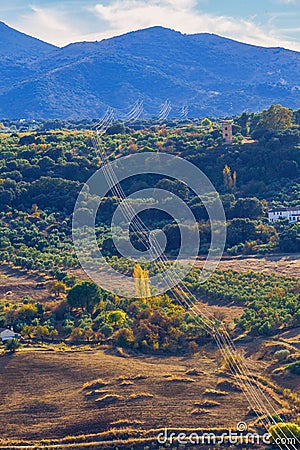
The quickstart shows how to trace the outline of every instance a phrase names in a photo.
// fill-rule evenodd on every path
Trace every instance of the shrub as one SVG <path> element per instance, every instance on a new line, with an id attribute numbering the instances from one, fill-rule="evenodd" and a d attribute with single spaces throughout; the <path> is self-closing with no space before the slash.
<path id="1" fill-rule="evenodd" d="M 116 345 L 122 347 L 126 348 L 131 347 L 134 342 L 134 339 L 133 330 L 124 328 L 119 330 L 113 335 L 113 339 Z"/>
<path id="2" fill-rule="evenodd" d="M 274 354 L 275 359 L 279 362 L 285 361 L 288 357 L 290 355 L 290 351 L 286 349 L 283 349 L 276 351 Z"/>
<path id="3" fill-rule="evenodd" d="M 114 330 L 113 329 L 110 325 L 105 323 L 105 324 L 102 325 L 99 330 L 105 337 L 108 337 L 112 335 Z"/>
<path id="4" fill-rule="evenodd" d="M 294 423 L 278 423 L 274 425 L 272 425 L 269 429 L 269 433 L 270 433 L 272 437 L 272 441 L 274 441 L 279 438 L 280 439 L 294 438 L 298 440 L 300 443 L 300 426 Z"/>
<path id="5" fill-rule="evenodd" d="M 14 338 L 9 340 L 6 342 L 5 348 L 8 352 L 13 353 L 18 349 L 21 345 L 18 339 Z"/>
<path id="6" fill-rule="evenodd" d="M 300 375 L 300 360 L 287 365 L 286 368 L 289 372 L 296 375 Z"/>

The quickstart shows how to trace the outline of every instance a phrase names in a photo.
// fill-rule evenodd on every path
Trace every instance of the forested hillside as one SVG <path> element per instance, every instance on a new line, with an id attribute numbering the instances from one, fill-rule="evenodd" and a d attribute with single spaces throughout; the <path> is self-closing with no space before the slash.
<path id="1" fill-rule="evenodd" d="M 54 280 L 51 293 L 59 296 L 68 292 L 68 306 L 48 313 L 27 301 L 14 312 L 2 312 L 2 324 L 11 325 L 27 333 L 46 332 L 65 333 L 73 339 L 87 338 L 95 333 L 103 338 L 113 335 L 116 342 L 143 350 L 162 349 L 169 351 L 186 350 L 192 342 L 207 336 L 203 327 L 194 327 L 190 318 L 171 296 L 153 297 L 148 319 L 155 313 L 161 322 L 158 340 L 148 340 L 139 328 L 144 315 L 141 311 L 142 304 L 119 299 L 101 291 L 94 285 L 79 287 L 74 276 L 80 267 L 73 247 L 71 224 L 75 201 L 84 183 L 101 165 L 100 157 L 91 140 L 93 123 L 81 123 L 53 121 L 11 122 L 6 120 L 2 123 L 0 163 L 0 259 L 3 264 L 45 274 Z M 209 119 L 161 124 L 151 122 L 137 123 L 129 128 L 118 122 L 111 126 L 100 139 L 109 160 L 140 152 L 165 152 L 186 158 L 202 170 L 211 180 L 220 194 L 227 218 L 227 241 L 225 251 L 227 255 L 265 254 L 300 251 L 300 223 L 290 224 L 285 219 L 270 225 L 267 218 L 268 207 L 299 205 L 300 182 L 299 178 L 300 150 L 299 111 L 293 111 L 277 105 L 259 114 L 244 114 L 234 119 L 234 145 L 223 145 L 220 124 Z M 217 274 L 201 288 L 192 273 L 187 280 L 195 294 L 203 294 L 209 298 L 233 302 L 246 308 L 245 313 L 237 322 L 238 327 L 251 333 L 272 334 L 283 322 L 287 327 L 299 323 L 298 298 L 298 285 L 295 280 L 274 278 L 238 277 L 233 272 L 223 284 L 222 273 Z M 198 197 L 181 181 L 153 175 L 145 175 L 127 179 L 121 184 L 126 194 L 149 187 L 157 187 L 176 194 L 188 205 L 195 217 L 200 231 L 201 240 L 200 255 L 206 255 L 210 245 L 210 227 L 206 209 Z M 96 218 L 96 234 L 99 246 L 114 268 L 129 275 L 133 275 L 134 263 L 121 257 L 111 238 L 110 222 L 120 198 L 109 194 L 103 201 Z M 178 225 L 161 210 L 151 209 L 139 214 L 150 230 L 162 229 L 167 237 L 166 254 L 170 257 L 177 256 L 181 243 Z M 147 233 L 131 231 L 130 239 L 137 249 L 144 250 Z M 88 214 L 95 201 L 93 196 L 87 196 L 82 214 Z M 262 287 L 261 293 L 253 291 L 249 299 L 249 283 L 255 287 L 257 280 Z M 173 336 L 172 326 L 176 323 L 181 331 Z M 78 307 L 83 309 L 83 315 L 72 314 Z M 90 289 L 89 300 L 82 293 Z M 150 272 L 158 269 L 150 264 L 148 268 Z M 46 326 L 35 331 L 30 326 Z M 287 303 L 282 303 L 282 297 L 286 298 Z M 99 308 L 100 298 L 104 306 Z M 134 313 L 135 320 L 128 319 Z M 279 311 L 274 317 L 273 310 Z"/>
<path id="2" fill-rule="evenodd" d="M 0 116 L 14 119 L 51 118 L 73 119 L 90 118 L 101 115 L 108 105 L 118 109 L 119 116 L 139 98 L 143 98 L 145 108 L 144 117 L 157 116 L 163 102 L 168 98 L 173 106 L 171 117 L 178 117 L 182 107 L 188 105 L 190 117 L 234 115 L 246 110 L 257 111 L 275 102 L 294 108 L 299 107 L 300 91 L 297 83 L 300 63 L 300 53 L 279 48 L 264 48 L 241 43 L 212 34 L 201 34 L 187 35 L 161 27 L 155 27 L 130 33 L 98 42 L 81 42 L 58 48 L 24 35 L 0 23 L 0 36 L 1 50 L 5 63 L 1 65 L 0 94 Z"/>
<path id="3" fill-rule="evenodd" d="M 275 115 L 283 113 L 282 124 L 268 124 L 274 113 L 273 108 L 258 115 L 243 115 L 236 118 L 234 126 L 234 146 L 223 146 L 220 125 L 207 120 L 184 123 L 171 123 L 165 126 L 142 123 L 126 129 L 122 124 L 113 125 L 102 138 L 102 143 L 110 159 L 138 152 L 162 151 L 181 156 L 195 164 L 209 177 L 221 196 L 228 222 L 227 252 L 232 254 L 283 251 L 299 251 L 299 224 L 290 225 L 282 221 L 270 227 L 266 214 L 269 207 L 298 206 L 300 185 L 299 180 L 300 150 L 299 111 L 293 113 L 287 109 L 276 107 Z M 7 225 L 2 230 L 7 239 L 19 228 L 18 239 L 24 234 L 23 223 L 41 240 L 37 247 L 24 241 L 28 252 L 43 252 L 49 245 L 54 252 L 52 232 L 63 233 L 67 242 L 70 237 L 70 221 L 76 198 L 83 184 L 99 167 L 101 159 L 92 145 L 89 123 L 39 122 L 30 123 L 5 121 L 3 126 L 10 127 L 10 132 L 2 131 L 1 140 L 0 196 L 3 223 Z M 210 238 L 206 211 L 201 201 L 180 182 L 151 176 L 139 176 L 139 182 L 143 187 L 157 186 L 173 192 L 186 201 L 198 221 L 202 236 L 201 252 L 206 253 Z M 178 229 L 161 211 L 144 213 L 143 218 L 151 228 L 162 227 L 170 238 L 167 249 L 170 254 L 175 254 L 179 245 Z M 106 229 L 119 200 L 115 197 L 108 197 L 103 203 L 98 219 L 98 226 Z M 103 246 L 109 253 L 113 252 L 104 231 L 101 236 Z M 136 186 L 136 181 L 128 180 L 123 187 L 129 194 Z M 139 246 L 141 237 L 136 234 L 132 237 Z M 13 255 L 21 255 L 12 245 Z M 244 139 L 243 135 L 251 133 L 251 138 Z M 45 131 L 52 127 L 61 129 Z M 57 236 L 58 243 L 62 245 L 61 239 Z M 9 225 L 14 218 L 14 227 Z M 35 265 L 40 258 L 35 258 Z M 72 259 L 72 253 L 67 257 Z"/>

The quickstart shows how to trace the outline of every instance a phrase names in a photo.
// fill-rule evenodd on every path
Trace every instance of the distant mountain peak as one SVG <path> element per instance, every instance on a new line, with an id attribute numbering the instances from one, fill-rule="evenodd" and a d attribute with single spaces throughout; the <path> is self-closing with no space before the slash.
<path id="1" fill-rule="evenodd" d="M 161 33 L 170 34 L 172 33 L 182 35 L 184 34 L 179 31 L 175 31 L 177 30 L 170 28 L 157 25 L 158 26 L 153 26 L 136 30 L 130 33 L 138 33 L 142 32 L 149 33 L 147 32 L 154 33 Z"/>
<path id="2" fill-rule="evenodd" d="M 157 38 L 163 37 L 162 38 L 185 36 L 181 32 L 168 28 L 161 26 L 154 26 L 146 28 L 139 29 L 127 32 L 127 33 L 104 39 L 104 41 L 117 40 L 134 39 L 142 37 L 152 38 L 156 37 Z"/>
<path id="3" fill-rule="evenodd" d="M 0 21 L 0 57 L 13 58 L 35 58 L 40 55 L 48 53 L 52 50 L 57 49 L 54 45 L 44 42 L 36 38 L 30 36 L 11 27 L 4 22 Z"/>
<path id="4" fill-rule="evenodd" d="M 186 34 L 160 26 L 150 27 L 100 41 L 75 43 L 59 49 L 13 29 L 2 22 L 0 26 L 0 117 L 17 118 L 47 118 L 80 119 L 100 116 L 108 106 L 122 110 L 127 109 L 139 98 L 143 98 L 146 115 L 153 115 L 153 111 L 157 112 L 167 98 L 172 102 L 172 114 L 180 112 L 183 105 L 188 105 L 191 117 L 210 117 L 231 116 L 246 111 L 256 111 L 266 108 L 272 103 L 279 103 L 297 109 L 300 103 L 300 90 L 298 84 L 300 68 L 300 53 L 282 49 L 266 48 L 245 44 L 210 33 Z"/>

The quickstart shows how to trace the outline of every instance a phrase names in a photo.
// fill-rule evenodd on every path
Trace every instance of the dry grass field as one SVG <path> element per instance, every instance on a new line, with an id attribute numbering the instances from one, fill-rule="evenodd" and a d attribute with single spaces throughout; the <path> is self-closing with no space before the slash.
<path id="1" fill-rule="evenodd" d="M 259 256 L 255 255 L 251 256 L 224 257 L 220 262 L 219 269 L 224 270 L 232 269 L 238 272 L 243 272 L 251 270 L 257 272 L 269 274 L 273 273 L 279 276 L 300 277 L 300 254 L 283 254 L 264 256 Z M 196 263 L 196 267 L 202 267 L 203 263 L 201 259 Z"/>
<path id="2" fill-rule="evenodd" d="M 46 439 L 56 445 L 73 442 L 86 444 L 95 440 L 116 440 L 109 448 L 117 448 L 116 442 L 138 438 L 155 437 L 161 428 L 178 429 L 236 429 L 237 422 L 244 421 L 251 427 L 256 419 L 250 411 L 250 406 L 233 378 L 221 369 L 220 355 L 214 346 L 211 344 L 202 348 L 199 354 L 193 357 L 116 356 L 108 349 L 79 350 L 74 348 L 67 351 L 54 347 L 50 349 L 36 348 L 24 348 L 13 355 L 3 354 L 0 358 L 0 396 L 1 400 L 0 425 L 0 448 L 23 443 L 34 443 L 36 448 L 44 448 L 42 441 Z M 281 385 L 296 388 L 294 377 L 284 378 L 283 383 L 281 377 L 269 378 L 271 348 L 265 348 L 265 354 L 255 352 L 251 344 L 247 352 L 250 356 L 247 363 L 253 375 L 278 410 L 285 408 Z M 98 442 L 98 449 L 103 446 Z"/>
<path id="3" fill-rule="evenodd" d="M 11 438 L 38 439 L 46 437 L 60 437 L 85 433 L 95 433 L 108 430 L 117 421 L 126 419 L 129 424 L 137 422 L 146 428 L 193 426 L 207 426 L 207 421 L 211 421 L 217 426 L 234 426 L 237 417 L 244 417 L 248 407 L 240 393 L 231 393 L 220 400 L 220 406 L 212 409 L 201 415 L 192 414 L 195 402 L 202 402 L 205 389 L 216 388 L 218 382 L 221 378 L 217 373 L 218 362 L 214 357 L 203 355 L 193 358 L 134 357 L 124 358 L 112 355 L 102 350 L 90 351 L 57 352 L 53 351 L 21 351 L 12 356 L 6 355 L 0 358 L 0 393 L 5 409 L 1 409 L 1 435 Z M 187 371 L 194 368 L 199 369 L 199 375 L 194 376 L 187 375 Z M 224 420 L 223 409 L 226 404 L 230 411 Z M 89 385 L 83 386 L 99 378 L 101 382 Z"/>
<path id="4" fill-rule="evenodd" d="M 0 299 L 9 301 L 10 302 L 18 302 L 27 296 L 37 301 L 42 301 L 49 298 L 49 291 L 47 288 L 47 280 L 46 278 L 35 273 L 25 273 L 25 271 L 18 270 L 8 265 L 1 264 L 0 273 Z M 44 288 L 40 289 L 36 288 L 38 284 L 42 284 Z"/>

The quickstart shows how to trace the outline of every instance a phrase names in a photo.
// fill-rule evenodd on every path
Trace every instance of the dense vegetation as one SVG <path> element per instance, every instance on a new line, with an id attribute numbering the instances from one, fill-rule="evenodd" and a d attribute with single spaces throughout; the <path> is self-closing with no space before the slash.
<path id="1" fill-rule="evenodd" d="M 72 277 L 65 277 L 65 281 L 54 281 L 47 284 L 48 294 L 48 301 L 44 303 L 35 302 L 29 297 L 22 298 L 19 303 L 12 304 L 7 300 L 0 303 L 0 326 L 13 327 L 25 337 L 40 339 L 67 339 L 71 342 L 80 343 L 91 341 L 111 342 L 118 346 L 144 351 L 169 352 L 176 353 L 184 351 L 196 352 L 200 344 L 211 335 L 202 321 L 200 310 L 198 321 L 181 305 L 173 294 L 133 300 L 124 298 L 105 292 L 89 281 L 78 282 Z M 223 271 L 217 270 L 205 284 L 199 283 L 199 270 L 193 269 L 185 280 L 188 287 L 197 297 L 227 304 L 243 306 L 245 311 L 240 318 L 236 320 L 236 331 L 249 332 L 253 335 L 261 335 L 268 336 L 288 327 L 300 325 L 300 285 L 297 279 L 248 272 L 238 273 L 231 270 Z M 215 315 L 214 319 L 217 323 L 224 318 Z M 128 270 L 125 260 L 122 271 Z M 119 259 L 119 270 L 123 267 Z M 296 371 L 297 366 L 290 368 Z"/>
<path id="2" fill-rule="evenodd" d="M 148 124 L 137 124 L 135 128 L 127 129 L 120 125 L 114 125 L 101 140 L 110 159 L 123 155 L 147 151 L 162 151 L 182 156 L 195 164 L 207 174 L 220 193 L 228 221 L 227 251 L 231 254 L 279 251 L 288 252 L 300 250 L 299 224 L 290 225 L 283 221 L 270 227 L 265 216 L 268 206 L 296 206 L 299 196 L 300 132 L 298 128 L 300 114 L 283 108 L 272 113 L 271 109 L 259 115 L 244 114 L 235 120 L 235 146 L 223 146 L 219 125 L 206 120 L 185 124 L 172 123 L 167 126 L 152 126 Z M 4 129 L 0 137 L 0 183 L 1 235 L 0 256 L 2 260 L 8 259 L 20 265 L 29 264 L 30 268 L 54 267 L 67 268 L 76 264 L 76 259 L 71 250 L 70 220 L 75 201 L 83 183 L 93 174 L 100 164 L 99 156 L 91 144 L 91 132 L 85 129 L 45 131 L 46 122 L 24 123 L 4 121 Z M 207 222 L 207 212 L 199 199 L 180 182 L 151 176 L 145 176 L 126 181 L 123 187 L 127 194 L 137 189 L 155 186 L 171 191 L 186 201 L 198 221 L 202 240 L 201 252 L 206 253 L 210 239 L 210 231 Z M 152 210 L 143 214 L 143 219 L 150 228 L 162 228 L 169 237 L 167 251 L 172 254 L 177 252 L 180 242 L 177 228 L 164 213 Z M 113 196 L 104 200 L 97 221 L 97 234 L 106 252 L 116 254 L 105 231 L 119 200 Z M 251 133 L 256 140 L 242 142 L 242 134 Z M 48 125 L 63 128 L 67 124 L 57 121 Z M 132 238 L 138 247 L 140 239 L 136 233 Z M 275 120 L 282 112 L 282 118 L 279 126 Z M 60 251 L 62 247 L 69 251 L 67 257 Z M 10 126 L 14 132 L 7 132 Z"/>
<path id="3" fill-rule="evenodd" d="M 180 306 L 173 302 L 167 295 L 134 301 L 118 297 L 100 290 L 93 282 L 81 282 L 74 285 L 65 298 L 66 285 L 61 282 L 57 282 L 50 286 L 49 301 L 45 304 L 33 302 L 30 298 L 24 298 L 22 302 L 13 306 L 7 302 L 1 305 L 0 326 L 13 326 L 16 331 L 21 331 L 24 337 L 40 339 L 67 338 L 70 342 L 79 343 L 90 341 L 110 341 L 119 346 L 145 351 L 176 352 L 186 351 L 195 352 L 198 347 L 197 342 L 208 335 L 202 323 L 195 322 L 194 318 Z"/>
<path id="4" fill-rule="evenodd" d="M 146 351 L 192 351 L 203 338 L 208 336 L 202 325 L 198 326 L 171 294 L 145 301 L 131 301 L 102 292 L 94 285 L 81 285 L 69 271 L 79 267 L 73 247 L 71 232 L 72 213 L 77 196 L 83 184 L 101 164 L 99 156 L 92 145 L 90 128 L 93 123 L 35 122 L 6 121 L 1 126 L 0 145 L 0 260 L 4 263 L 50 275 L 54 280 L 49 289 L 49 301 L 44 305 L 26 297 L 14 306 L 5 300 L 1 302 L 0 326 L 12 326 L 26 336 L 41 338 L 67 338 L 71 341 L 108 340 L 120 345 Z M 270 226 L 266 217 L 268 207 L 297 205 L 299 188 L 300 142 L 300 114 L 277 105 L 259 114 L 244 114 L 234 120 L 234 146 L 223 146 L 220 125 L 208 119 L 165 124 L 137 123 L 129 129 L 121 124 L 114 124 L 101 139 L 109 159 L 138 152 L 166 152 L 183 157 L 200 167 L 209 177 L 220 193 L 228 221 L 227 254 L 240 254 L 300 251 L 300 222 L 292 225 L 283 220 Z M 190 289 L 198 295 L 244 306 L 245 312 L 235 325 L 242 331 L 266 335 L 276 332 L 279 328 L 300 325 L 299 286 L 295 280 L 251 273 L 217 272 L 203 285 L 197 283 L 197 274 L 194 270 L 187 279 Z M 188 204 L 196 218 L 201 235 L 201 255 L 207 252 L 210 240 L 210 229 L 206 210 L 200 200 L 181 182 L 151 175 L 127 180 L 121 185 L 127 194 L 143 188 L 156 186 L 176 194 Z M 96 220 L 96 234 L 103 251 L 116 269 L 131 275 L 135 264 L 120 258 L 111 238 L 109 224 L 120 199 L 111 195 L 104 199 Z M 150 229 L 162 229 L 167 237 L 167 255 L 176 255 L 181 244 L 178 228 L 169 216 L 158 210 L 152 209 L 140 215 Z M 130 237 L 136 248 L 144 249 L 146 236 L 133 230 Z M 87 196 L 84 214 L 95 201 L 95 197 Z M 158 270 L 153 265 L 149 270 Z"/>

